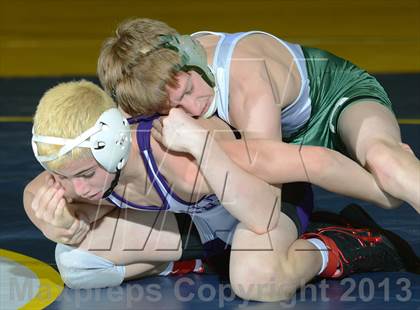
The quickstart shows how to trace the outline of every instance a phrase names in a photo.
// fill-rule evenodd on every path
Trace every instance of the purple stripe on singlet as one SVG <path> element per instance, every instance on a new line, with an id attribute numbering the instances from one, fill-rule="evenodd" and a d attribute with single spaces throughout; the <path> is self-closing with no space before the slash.
<path id="1" fill-rule="evenodd" d="M 157 114 L 152 116 L 145 118 L 138 119 L 137 136 L 137 140 L 140 152 L 140 154 L 142 157 L 146 168 L 147 174 L 152 184 L 156 190 L 160 197 L 163 202 L 165 209 L 169 209 L 170 207 L 165 196 L 171 192 L 166 188 L 163 176 L 159 172 L 155 163 L 151 149 L 150 142 L 150 133 L 153 121 L 155 119 L 159 117 Z M 166 195 L 156 183 L 160 181 L 167 191 Z M 146 155 L 144 151 L 147 151 L 149 158 Z"/>
<path id="2" fill-rule="evenodd" d="M 188 202 L 180 198 L 176 193 L 172 191 L 165 179 L 160 173 L 152 152 L 150 142 L 150 131 L 152 126 L 153 120 L 161 116 L 157 114 L 152 116 L 146 117 L 138 117 L 128 121 L 132 124 L 138 122 L 137 135 L 137 140 L 140 152 L 145 164 L 148 176 L 151 182 L 155 188 L 164 203 L 165 208 L 168 209 L 170 208 L 167 201 L 167 196 L 171 196 L 175 200 L 180 203 L 184 205 L 193 207 L 201 202 L 206 196 L 202 197 L 199 201 L 195 202 Z M 165 194 L 158 185 L 158 181 L 164 188 L 166 192 Z M 147 151 L 148 157 L 146 155 L 145 151 Z"/>
<path id="3" fill-rule="evenodd" d="M 145 206 L 139 205 L 135 203 L 131 202 L 127 200 L 121 196 L 114 192 L 111 195 L 117 198 L 120 201 L 133 208 L 143 210 L 151 211 L 155 211 L 164 210 L 164 208 L 160 208 L 155 206 Z M 107 200 L 112 203 L 114 202 L 110 199 Z"/>

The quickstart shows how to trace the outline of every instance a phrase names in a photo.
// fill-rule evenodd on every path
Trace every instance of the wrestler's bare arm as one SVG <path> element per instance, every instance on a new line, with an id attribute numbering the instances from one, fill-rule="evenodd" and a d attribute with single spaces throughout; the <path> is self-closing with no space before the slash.
<path id="1" fill-rule="evenodd" d="M 272 184 L 280 184 L 294 182 L 309 182 L 328 190 L 336 193 L 371 202 L 385 208 L 392 208 L 398 206 L 401 202 L 380 190 L 372 175 L 354 161 L 336 151 L 321 147 L 313 146 L 302 146 L 284 143 L 277 140 L 234 140 L 225 124 L 220 125 L 209 120 L 200 120 L 196 123 L 208 129 L 212 134 L 208 137 L 214 137 L 230 158 L 244 170 Z M 181 180 L 185 190 L 192 190 L 193 185 L 197 195 L 202 195 L 211 191 L 207 183 L 200 173 L 196 162 L 190 157 L 183 154 L 169 153 L 176 156 L 167 156 L 168 162 L 174 161 L 170 164 L 176 171 L 178 176 L 182 176 Z M 208 140 L 208 147 L 212 148 L 215 144 Z M 188 138 L 186 133 L 184 139 Z"/>
<path id="2" fill-rule="evenodd" d="M 253 140 L 245 141 L 241 140 L 231 141 L 225 140 L 218 143 L 241 168 L 272 184 L 280 184 L 294 182 L 308 182 L 333 192 L 358 199 L 364 200 L 385 208 L 392 208 L 397 206 L 402 202 L 382 191 L 378 186 L 373 176 L 366 170 L 354 161 L 338 152 L 323 147 L 313 146 L 303 146 L 283 143 L 276 140 Z"/>

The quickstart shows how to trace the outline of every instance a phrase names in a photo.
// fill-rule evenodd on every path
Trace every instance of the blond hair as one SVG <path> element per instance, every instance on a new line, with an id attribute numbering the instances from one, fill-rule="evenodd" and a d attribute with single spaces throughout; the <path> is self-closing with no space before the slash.
<path id="1" fill-rule="evenodd" d="M 114 102 L 102 89 L 91 82 L 84 80 L 59 84 L 45 92 L 38 105 L 34 117 L 34 133 L 38 135 L 66 138 L 75 138 L 94 125 L 101 114 L 105 111 L 115 106 Z M 74 148 L 73 150 L 60 158 L 46 163 L 49 169 L 54 170 L 63 166 L 71 160 L 92 157 L 90 149 L 84 148 Z M 37 142 L 37 146 L 39 155 L 48 155 L 57 153 L 62 146 Z"/>
<path id="2" fill-rule="evenodd" d="M 160 46 L 162 35 L 177 35 L 177 31 L 161 21 L 146 19 L 134 19 L 126 21 L 119 25 L 114 36 L 106 39 L 102 47 L 98 61 L 97 73 L 103 87 L 114 99 L 121 108 L 130 115 L 145 114 L 153 114 L 163 109 L 168 98 L 165 86 L 176 86 L 177 82 L 175 78 L 176 67 L 180 65 L 181 60 L 177 52 Z"/>

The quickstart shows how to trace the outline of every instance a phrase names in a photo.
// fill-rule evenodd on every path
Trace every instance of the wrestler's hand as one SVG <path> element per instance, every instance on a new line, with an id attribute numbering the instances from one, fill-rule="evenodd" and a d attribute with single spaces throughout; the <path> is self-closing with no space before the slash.
<path id="1" fill-rule="evenodd" d="M 155 139 L 169 149 L 174 151 L 190 153 L 196 157 L 201 155 L 204 146 L 208 135 L 208 131 L 200 126 L 195 119 L 189 116 L 181 109 L 173 108 L 170 111 L 167 117 L 162 117 L 154 121 L 151 133 Z"/>
<path id="2" fill-rule="evenodd" d="M 75 244 L 79 243 L 83 240 L 90 228 L 89 221 L 81 216 L 77 217 L 68 205 L 71 204 L 71 199 L 66 200 L 64 196 L 65 191 L 63 187 L 48 174 L 45 179 L 45 182 L 36 193 L 32 202 L 31 207 L 36 218 L 49 224 L 43 231 L 44 235 L 49 239 L 56 242 L 68 244 Z"/>
<path id="3" fill-rule="evenodd" d="M 31 205 L 35 215 L 38 219 L 56 227 L 68 229 L 73 225 L 76 218 L 70 210 L 67 200 L 64 196 L 65 190 L 52 176 L 48 174 L 45 179 L 44 185 L 40 187 L 38 191 L 35 195 Z"/>

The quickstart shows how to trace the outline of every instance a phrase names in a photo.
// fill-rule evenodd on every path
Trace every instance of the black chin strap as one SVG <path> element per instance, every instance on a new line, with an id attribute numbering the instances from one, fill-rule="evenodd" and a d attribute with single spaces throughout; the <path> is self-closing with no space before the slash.
<path id="1" fill-rule="evenodd" d="M 117 169 L 116 175 L 111 183 L 110 187 L 107 190 L 104 194 L 103 193 L 102 199 L 106 199 L 109 195 L 110 196 L 114 189 L 117 185 L 119 181 L 120 175 L 121 170 Z"/>

